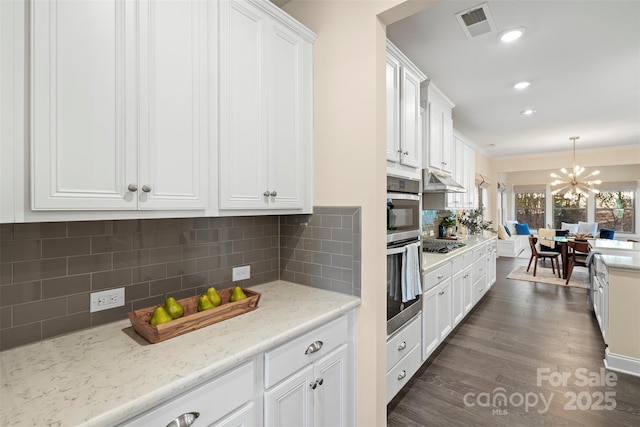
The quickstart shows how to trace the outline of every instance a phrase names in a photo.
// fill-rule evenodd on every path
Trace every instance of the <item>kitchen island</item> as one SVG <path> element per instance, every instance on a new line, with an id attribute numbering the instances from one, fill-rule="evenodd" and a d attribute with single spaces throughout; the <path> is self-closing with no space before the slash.
<path id="1" fill-rule="evenodd" d="M 116 322 L 5 351 L 0 354 L 2 386 L 0 393 L 1 416 L 0 426 L 26 425 L 41 426 L 104 426 L 116 424 L 145 411 L 219 375 L 245 361 L 349 312 L 360 304 L 360 298 L 283 281 L 275 281 L 249 288 L 262 294 L 256 310 L 156 344 L 150 344 L 134 332 L 128 320 Z"/>
<path id="2" fill-rule="evenodd" d="M 598 255 L 596 266 L 599 288 L 593 291 L 602 295 L 598 301 L 602 306 L 599 311 L 597 304 L 594 310 L 607 346 L 604 360 L 605 366 L 609 369 L 633 375 L 640 376 L 640 260 L 637 256 L 608 255 Z M 604 268 L 600 267 L 601 263 Z"/>

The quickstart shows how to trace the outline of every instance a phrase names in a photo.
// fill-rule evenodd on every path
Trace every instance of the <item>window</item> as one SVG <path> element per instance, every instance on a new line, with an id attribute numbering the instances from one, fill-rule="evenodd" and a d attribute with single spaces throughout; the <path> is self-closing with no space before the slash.
<path id="1" fill-rule="evenodd" d="M 633 183 L 608 183 L 600 187 L 601 192 L 595 196 L 595 221 L 599 223 L 599 228 L 606 228 L 613 229 L 615 232 L 633 234 L 635 233 L 635 195 L 636 185 Z"/>
<path id="2" fill-rule="evenodd" d="M 581 221 L 587 222 L 587 198 L 584 194 L 579 194 L 574 197 L 569 198 L 565 198 L 563 194 L 555 194 L 553 202 L 553 228 L 560 229 L 561 225 L 561 222 L 570 223 L 577 223 Z"/>
<path id="3" fill-rule="evenodd" d="M 545 216 L 546 188 L 545 184 L 538 186 L 514 186 L 516 215 L 516 220 L 520 223 L 528 223 L 530 229 L 534 229 L 545 228 Z"/>

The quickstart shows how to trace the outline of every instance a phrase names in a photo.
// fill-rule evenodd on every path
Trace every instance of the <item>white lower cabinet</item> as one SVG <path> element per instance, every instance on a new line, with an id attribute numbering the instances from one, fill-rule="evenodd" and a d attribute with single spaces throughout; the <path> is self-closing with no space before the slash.
<path id="1" fill-rule="evenodd" d="M 464 303 L 464 313 L 465 315 L 472 309 L 474 304 L 473 299 L 473 283 L 472 278 L 473 258 L 473 254 L 469 252 L 463 255 L 464 265 L 463 273 Z"/>
<path id="2" fill-rule="evenodd" d="M 421 324 L 422 316 L 420 312 L 411 320 L 387 339 L 387 372 L 386 377 L 387 381 L 386 385 L 387 389 L 387 404 L 391 400 L 413 375 L 422 364 L 421 349 Z"/>
<path id="3" fill-rule="evenodd" d="M 451 289 L 452 279 L 449 275 L 438 284 L 425 292 L 423 296 L 423 359 L 427 359 L 429 355 L 433 352 L 452 329 L 453 320 L 452 315 L 452 293 Z"/>
<path id="4" fill-rule="evenodd" d="M 120 425 L 128 427 L 165 426 L 177 418 L 190 413 L 198 414 L 196 426 L 226 426 L 255 425 L 256 419 L 256 362 L 252 360 L 208 382 L 185 393 L 180 396 Z"/>
<path id="5" fill-rule="evenodd" d="M 216 427 L 265 426 L 281 427 L 326 426 L 346 427 L 355 425 L 355 395 L 354 316 L 352 312 L 269 350 L 255 355 L 250 360 L 211 380 L 118 425 L 122 427 L 166 426 L 179 417 L 193 413 L 199 414 L 193 425 Z"/>
<path id="6" fill-rule="evenodd" d="M 352 373 L 353 369 L 348 330 L 348 319 L 343 317 L 293 340 L 271 351 L 265 352 L 265 363 L 264 426 L 348 426 L 354 424 L 353 407 L 354 403 Z"/>
<path id="7" fill-rule="evenodd" d="M 456 257 L 452 262 L 452 269 L 453 273 L 451 286 L 452 288 L 452 308 L 453 326 L 457 325 L 463 318 L 465 313 L 464 306 L 464 256 Z"/>

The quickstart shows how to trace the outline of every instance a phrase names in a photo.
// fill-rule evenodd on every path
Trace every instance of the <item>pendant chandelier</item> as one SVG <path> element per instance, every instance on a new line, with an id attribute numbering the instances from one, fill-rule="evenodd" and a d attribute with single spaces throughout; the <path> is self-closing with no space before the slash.
<path id="1" fill-rule="evenodd" d="M 584 172 L 586 168 L 576 165 L 575 154 L 575 143 L 579 136 L 574 136 L 569 138 L 573 143 L 573 168 L 570 173 L 564 168 L 561 169 L 563 176 L 553 173 L 549 175 L 556 180 L 550 183 L 552 187 L 560 185 L 560 187 L 551 192 L 553 196 L 564 191 L 564 198 L 576 200 L 581 194 L 588 198 L 588 190 L 596 194 L 600 191 L 593 186 L 601 184 L 601 180 L 590 180 L 588 179 L 597 175 L 601 172 L 596 170 L 585 176 L 580 179 L 580 177 Z"/>

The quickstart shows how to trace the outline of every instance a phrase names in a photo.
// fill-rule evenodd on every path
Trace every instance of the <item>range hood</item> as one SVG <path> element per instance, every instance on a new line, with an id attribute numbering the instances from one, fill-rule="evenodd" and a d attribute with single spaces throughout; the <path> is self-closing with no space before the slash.
<path id="1" fill-rule="evenodd" d="M 467 192 L 465 188 L 454 180 L 449 174 L 433 169 L 423 169 L 423 193 L 462 193 Z"/>

